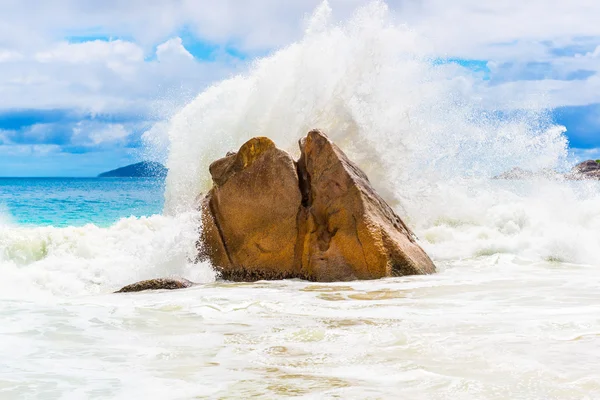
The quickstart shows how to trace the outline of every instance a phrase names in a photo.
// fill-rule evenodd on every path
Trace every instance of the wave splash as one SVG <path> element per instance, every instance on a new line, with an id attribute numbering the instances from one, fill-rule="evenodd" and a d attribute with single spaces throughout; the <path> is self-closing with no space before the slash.
<path id="1" fill-rule="evenodd" d="M 515 183 L 491 182 L 489 178 L 515 166 L 533 170 L 566 168 L 568 143 L 564 127 L 554 125 L 541 102 L 514 110 L 515 98 L 498 96 L 490 82 L 457 61 L 441 60 L 432 56 L 431 46 L 408 27 L 395 20 L 384 3 L 376 1 L 360 9 L 346 22 L 339 24 L 332 22 L 331 11 L 326 1 L 316 10 L 302 39 L 268 57 L 256 61 L 247 73 L 214 85 L 186 106 L 171 122 L 165 213 L 174 215 L 193 207 L 196 196 L 209 188 L 208 164 L 254 136 L 269 136 L 281 147 L 297 154 L 297 140 L 313 128 L 321 128 L 363 168 L 379 191 L 415 229 L 422 239 L 424 247 L 438 260 L 451 260 L 501 254 L 508 254 L 530 260 L 596 263 L 600 255 L 600 241 L 593 232 L 600 228 L 599 190 L 597 185 L 542 182 Z"/>
<path id="2" fill-rule="evenodd" d="M 143 279 L 176 274 L 200 282 L 211 282 L 215 276 L 209 266 L 191 265 L 199 222 L 192 211 L 196 197 L 210 186 L 209 164 L 253 136 L 269 136 L 281 147 L 297 155 L 297 140 L 315 127 L 323 130 L 366 171 L 376 188 L 414 228 L 428 254 L 441 266 L 500 257 L 509 258 L 513 263 L 550 262 L 597 264 L 600 257 L 600 187 L 596 183 L 532 182 L 501 182 L 488 179 L 493 175 L 518 165 L 527 169 L 565 168 L 568 144 L 562 127 L 554 125 L 540 104 L 515 112 L 508 107 L 514 99 L 490 97 L 491 86 L 480 75 L 456 63 L 432 58 L 430 45 L 406 26 L 396 22 L 384 3 L 376 1 L 360 9 L 346 23 L 333 23 L 328 3 L 321 4 L 308 24 L 303 38 L 270 56 L 255 61 L 247 73 L 219 83 L 200 94 L 170 121 L 169 138 L 170 144 L 165 199 L 165 216 L 123 219 L 111 227 L 27 228 L 0 224 L 0 295 L 21 296 L 32 291 L 70 295 L 104 292 Z"/>
<path id="3" fill-rule="evenodd" d="M 567 144 L 563 127 L 554 126 L 544 112 L 528 111 L 510 112 L 504 107 L 514 99 L 491 102 L 488 84 L 472 71 L 455 63 L 432 58 L 429 45 L 406 26 L 396 22 L 383 2 L 374 2 L 358 10 L 350 20 L 341 24 L 332 23 L 331 10 L 325 1 L 315 12 L 302 39 L 268 57 L 256 61 L 247 73 L 214 85 L 190 103 L 171 121 L 166 198 L 166 213 L 174 214 L 193 206 L 195 197 L 209 186 L 208 164 L 254 136 L 269 136 L 281 147 L 297 154 L 297 140 L 312 128 L 320 128 L 356 160 L 390 201 L 409 202 L 411 195 L 423 188 L 418 182 L 467 176 L 486 177 L 518 164 L 532 169 L 558 167 L 565 161 Z"/>
<path id="4" fill-rule="evenodd" d="M 134 217 L 124 218 L 108 228 L 101 228 L 91 224 L 80 227 L 57 228 L 53 227 L 26 227 L 0 224 L 0 298 L 33 298 L 50 294 L 65 296 L 100 293 L 110 291 L 139 280 L 174 275 L 189 277 L 197 282 L 213 282 L 216 276 L 209 265 L 192 264 L 198 232 L 197 215 L 187 213 L 172 217 L 155 216 L 138 218 Z"/>

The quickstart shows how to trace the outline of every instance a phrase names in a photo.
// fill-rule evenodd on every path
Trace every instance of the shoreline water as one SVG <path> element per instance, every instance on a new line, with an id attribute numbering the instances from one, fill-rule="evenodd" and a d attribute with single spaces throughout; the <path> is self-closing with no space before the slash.
<path id="1" fill-rule="evenodd" d="M 600 335 L 598 280 L 598 230 L 600 226 L 600 185 L 595 182 L 494 181 L 466 180 L 428 194 L 421 201 L 405 204 L 409 223 L 440 270 L 435 275 L 325 284 L 296 281 L 241 283 L 216 282 L 211 266 L 191 263 L 199 223 L 194 213 L 175 216 L 126 217 L 104 227 L 89 224 L 77 227 L 0 225 L 0 315 L 2 319 L 0 351 L 6 361 L 0 381 L 0 397 L 48 399 L 67 397 L 96 399 L 144 397 L 164 399 L 266 397 L 385 398 L 403 395 L 413 398 L 500 399 L 511 397 L 578 399 L 600 394 L 600 379 L 594 374 Z M 112 294 L 120 287 L 144 279 L 177 275 L 201 284 L 177 291 Z"/>
<path id="2" fill-rule="evenodd" d="M 442 264 L 439 275 L 327 284 L 290 281 L 250 283 L 211 283 L 175 292 L 153 292 L 117 295 L 105 294 L 38 301 L 0 301 L 3 319 L 1 353 L 10 355 L 11 365 L 0 380 L 0 389 L 8 398 L 78 396 L 92 399 L 144 397 L 165 399 L 305 396 L 310 397 L 382 398 L 404 395 L 414 398 L 501 399 L 517 397 L 576 399 L 599 393 L 600 380 L 593 372 L 599 330 L 595 267 L 560 266 L 549 264 L 525 265 L 506 257 L 492 257 L 475 262 Z"/>

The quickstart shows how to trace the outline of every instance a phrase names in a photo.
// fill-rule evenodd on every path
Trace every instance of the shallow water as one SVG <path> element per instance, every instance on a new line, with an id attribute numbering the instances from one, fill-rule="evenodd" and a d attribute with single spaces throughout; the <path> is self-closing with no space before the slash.
<path id="1" fill-rule="evenodd" d="M 154 398 L 161 399 L 280 397 L 382 399 L 399 397 L 441 399 L 518 399 L 543 398 L 576 399 L 600 397 L 600 375 L 597 370 L 600 347 L 600 277 L 597 259 L 600 248 L 600 189 L 596 184 L 549 182 L 493 182 L 485 186 L 474 186 L 468 197 L 457 185 L 454 196 L 444 196 L 446 207 L 439 207 L 435 195 L 411 210 L 414 230 L 440 270 L 436 275 L 327 284 L 292 281 L 245 283 L 216 282 L 210 265 L 192 263 L 198 231 L 197 214 L 125 218 L 104 229 L 91 224 L 78 227 L 0 225 L 0 355 L 0 399 L 106 399 Z M 171 275 L 183 276 L 202 285 L 184 290 L 112 295 L 113 290 L 138 280 Z M 471 205 L 468 209 L 452 207 L 457 197 Z"/>
<path id="2" fill-rule="evenodd" d="M 3 300 L 0 307 L 3 322 L 0 352 L 8 362 L 1 368 L 0 391 L 2 398 L 69 399 L 85 398 L 96 399 L 159 398 L 164 399 L 277 397 L 322 398 L 452 398 L 463 399 L 550 398 L 571 399 L 594 398 L 600 394 L 600 375 L 596 372 L 600 350 L 600 297 L 597 267 L 522 262 L 511 256 L 495 256 L 470 261 L 443 264 L 438 275 L 363 282 L 320 284 L 292 281 L 247 284 L 215 283 L 175 292 L 87 296 L 41 302 Z"/>

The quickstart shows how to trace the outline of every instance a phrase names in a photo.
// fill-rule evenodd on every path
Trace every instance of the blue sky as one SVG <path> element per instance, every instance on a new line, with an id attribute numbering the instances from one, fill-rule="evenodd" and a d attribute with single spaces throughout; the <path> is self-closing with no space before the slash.
<path id="1" fill-rule="evenodd" d="M 255 57 L 267 54 L 300 38 L 307 15 L 319 4 L 320 0 L 292 0 L 285 2 L 273 0 L 238 1 L 178 0 L 150 3 L 140 0 L 105 2 L 90 0 L 50 0 L 44 3 L 27 0 L 1 2 L 0 11 L 4 21 L 0 31 L 0 176 L 93 176 L 103 171 L 154 156 L 146 153 L 142 138 L 146 132 L 156 129 L 187 102 L 209 85 L 244 70 Z M 600 7 L 597 1 L 580 0 L 558 3 L 552 7 L 542 0 L 508 0 L 485 5 L 473 0 L 389 0 L 390 9 L 428 43 L 427 51 L 435 63 L 455 63 L 479 78 L 490 92 L 513 97 L 516 109 L 543 97 L 554 120 L 566 127 L 573 154 L 581 158 L 600 158 L 600 25 L 596 20 Z M 344 19 L 367 0 L 330 0 L 336 18 Z M 30 11 L 33 6 L 37 11 L 34 16 Z"/>

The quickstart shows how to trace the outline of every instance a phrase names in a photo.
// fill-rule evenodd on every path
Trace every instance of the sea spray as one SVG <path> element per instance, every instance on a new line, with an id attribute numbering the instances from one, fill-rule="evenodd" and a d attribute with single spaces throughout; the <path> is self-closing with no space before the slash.
<path id="1" fill-rule="evenodd" d="M 518 164 L 531 168 L 556 167 L 565 161 L 566 149 L 564 128 L 554 126 L 538 104 L 518 113 L 507 108 L 512 99 L 490 99 L 486 95 L 490 86 L 471 70 L 433 57 L 427 42 L 393 18 L 383 2 L 373 2 L 357 11 L 349 21 L 338 24 L 332 21 L 327 3 L 323 3 L 316 11 L 302 39 L 267 57 L 255 61 L 247 73 L 214 85 L 188 104 L 171 122 L 165 212 L 172 215 L 192 207 L 196 196 L 209 187 L 208 164 L 254 136 L 269 136 L 281 147 L 297 154 L 297 140 L 313 128 L 321 128 L 364 169 L 376 186 L 390 202 L 410 201 L 411 194 L 421 192 L 424 182 L 445 180 L 465 176 L 486 177 Z"/>
<path id="2" fill-rule="evenodd" d="M 172 119 L 169 132 L 170 144 L 165 213 L 171 216 L 193 208 L 196 197 L 210 187 L 209 164 L 253 136 L 269 136 L 280 146 L 297 155 L 297 140 L 312 128 L 321 128 L 365 170 L 376 188 L 414 228 L 431 254 L 440 259 L 468 258 L 500 254 L 516 254 L 527 259 L 593 263 L 600 257 L 600 241 L 593 233 L 600 228 L 598 185 L 546 181 L 511 183 L 490 181 L 491 177 L 515 166 L 536 170 L 547 168 L 561 170 L 567 169 L 567 141 L 564 127 L 554 125 L 542 102 L 514 109 L 515 98 L 492 96 L 494 85 L 486 77 L 462 65 L 467 64 L 434 56 L 434 49 L 421 37 L 393 17 L 384 3 L 375 1 L 361 8 L 346 22 L 334 23 L 326 1 L 316 10 L 302 39 L 264 58 L 256 60 L 246 73 L 216 84 L 201 94 Z"/>
<path id="3" fill-rule="evenodd" d="M 187 213 L 172 217 L 155 216 L 138 218 L 134 217 L 124 218 L 108 228 L 101 228 L 91 224 L 79 227 L 56 228 L 52 227 L 36 227 L 0 226 L 0 298 L 34 298 L 39 295 L 50 294 L 65 296 L 100 293 L 143 279 L 176 275 L 186 276 L 198 282 L 212 282 L 215 275 L 210 266 L 194 264 L 195 250 L 199 222 L 196 215 Z"/>

